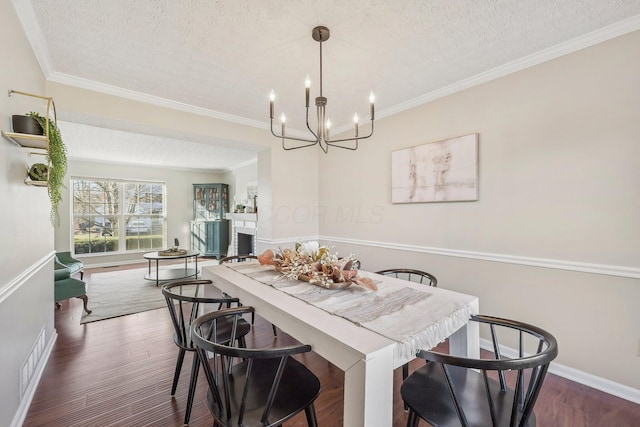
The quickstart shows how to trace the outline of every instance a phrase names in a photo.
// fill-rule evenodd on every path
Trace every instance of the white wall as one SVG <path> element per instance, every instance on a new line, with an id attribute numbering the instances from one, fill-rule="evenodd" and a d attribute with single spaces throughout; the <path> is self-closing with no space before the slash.
<path id="1" fill-rule="evenodd" d="M 106 163 L 81 161 L 70 159 L 66 181 L 66 187 L 60 207 L 60 227 L 56 228 L 55 239 L 55 249 L 62 251 L 72 251 L 71 211 L 72 207 L 69 192 L 70 187 L 69 180 L 73 177 L 105 178 L 163 182 L 166 184 L 167 210 L 167 234 L 168 244 L 172 244 L 175 237 L 179 239 L 181 247 L 186 248 L 190 245 L 190 221 L 193 217 L 193 183 L 208 183 L 225 182 L 222 174 L 200 171 L 193 171 L 177 169 L 119 165 Z M 142 252 L 136 253 L 104 256 L 98 255 L 77 255 L 83 261 L 86 267 L 112 265 L 122 263 L 143 261 Z"/>
<path id="2" fill-rule="evenodd" d="M 230 210 L 233 212 L 235 205 L 245 202 L 245 206 L 247 203 L 247 189 L 250 184 L 257 184 L 257 155 L 256 157 L 256 161 L 240 166 L 225 174 L 225 182 L 230 184 L 229 190 L 231 195 L 230 200 Z"/>
<path id="3" fill-rule="evenodd" d="M 28 165 L 37 161 L 38 157 L 29 157 L 24 150 L 0 137 L 0 198 L 2 205 L 0 212 L 0 257 L 2 264 L 0 271 L 0 329 L 0 362 L 2 377 L 0 384 L 0 426 L 18 426 L 26 414 L 30 400 L 37 384 L 38 374 L 44 368 L 45 356 L 55 341 L 55 332 L 53 322 L 53 228 L 49 220 L 50 205 L 46 187 L 30 187 L 24 183 Z M 3 59 L 0 68 L 0 130 L 12 132 L 10 115 L 23 114 L 33 110 L 45 113 L 46 103 L 15 95 L 11 97 L 6 96 L 10 89 L 28 92 L 46 96 L 44 79 L 10 1 L 2 1 L 0 5 L 0 40 L 0 55 Z M 21 371 L 41 331 L 44 331 L 44 347 L 24 394 L 21 389 Z"/>
<path id="4" fill-rule="evenodd" d="M 640 220 L 640 54 L 640 32 L 635 32 L 378 121 L 375 135 L 354 153 L 333 150 L 320 158 L 320 170 L 340 171 L 320 176 L 320 234 L 343 252 L 353 251 L 362 261 L 365 271 L 392 267 L 413 267 L 432 272 L 439 278 L 439 286 L 480 296 L 481 312 L 524 320 L 550 330 L 558 337 L 560 352 L 556 362 L 607 381 L 634 389 L 629 392 L 640 397 L 640 358 L 637 353 L 640 339 Z M 479 198 L 478 202 L 444 203 L 390 204 L 391 151 L 475 132 L 479 133 Z"/>

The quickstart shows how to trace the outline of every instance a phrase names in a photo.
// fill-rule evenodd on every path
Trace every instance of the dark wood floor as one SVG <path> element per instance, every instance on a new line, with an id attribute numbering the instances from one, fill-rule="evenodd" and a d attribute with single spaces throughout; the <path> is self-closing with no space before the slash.
<path id="1" fill-rule="evenodd" d="M 82 302 L 76 298 L 62 303 L 62 309 L 56 310 L 55 319 L 58 339 L 31 405 L 24 426 L 87 427 L 124 426 L 182 426 L 190 368 L 191 354 L 185 360 L 178 390 L 174 398 L 169 395 L 177 351 L 171 338 L 172 328 L 168 314 L 165 309 L 156 310 L 80 325 Z M 536 409 L 539 427 L 640 427 L 640 406 L 550 374 L 545 381 Z M 343 372 L 312 352 L 300 358 L 321 379 L 322 391 L 316 405 L 320 427 L 342 426 Z M 271 325 L 258 317 L 249 339 L 261 345 L 283 345 L 294 340 L 281 331 L 275 340 L 272 335 Z M 191 427 L 212 426 L 212 420 L 204 404 L 206 382 L 201 374 L 190 424 Z M 394 411 L 393 427 L 405 426 L 406 417 L 399 394 L 400 370 L 395 370 Z M 285 426 L 306 426 L 304 416 L 300 415 Z M 85 280 L 90 280 L 91 271 L 86 271 Z M 415 360 L 411 367 L 420 366 Z"/>

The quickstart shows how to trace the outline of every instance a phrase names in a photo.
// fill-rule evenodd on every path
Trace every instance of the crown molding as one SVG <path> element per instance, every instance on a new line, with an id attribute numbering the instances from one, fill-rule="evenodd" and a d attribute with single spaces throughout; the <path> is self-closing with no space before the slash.
<path id="1" fill-rule="evenodd" d="M 156 106 L 212 118 L 228 122 L 265 130 L 270 130 L 270 124 L 263 122 L 192 105 L 123 88 L 73 76 L 68 74 L 54 72 L 47 76 L 48 81 L 97 92 L 132 100 Z M 289 133 L 293 136 L 305 137 L 309 134 L 298 130 L 290 130 Z"/>
<path id="2" fill-rule="evenodd" d="M 53 72 L 52 62 L 45 44 L 44 37 L 41 32 L 33 10 L 31 1 L 19 0 L 11 0 L 17 16 L 24 30 L 26 36 L 31 46 L 37 61 L 45 77 L 48 78 Z"/>
<path id="3" fill-rule="evenodd" d="M 45 77 L 49 81 L 59 83 L 155 105 L 261 129 L 270 130 L 269 123 L 259 121 L 174 101 L 73 76 L 55 71 L 32 7 L 31 2 L 23 0 L 11 0 Z M 603 42 L 640 29 L 640 15 L 636 15 L 624 20 L 508 63 L 420 96 L 386 109 L 377 112 L 378 118 L 384 118 L 487 82 Z M 349 130 L 349 126 L 335 129 L 337 133 Z M 301 136 L 304 132 L 298 131 L 294 134 Z"/>
<path id="4" fill-rule="evenodd" d="M 412 99 L 387 109 L 376 112 L 379 118 L 387 117 L 419 106 L 478 85 L 488 82 L 545 62 L 580 50 L 606 41 L 640 29 L 640 15 L 636 15 L 627 19 L 559 44 L 489 70 Z"/>
<path id="5" fill-rule="evenodd" d="M 47 76 L 48 81 L 67 85 L 96 92 L 120 97 L 153 105 L 208 117 L 239 124 L 264 129 L 268 129 L 266 125 L 262 122 L 204 108 L 143 93 L 73 76 L 67 74 L 54 72 Z"/>

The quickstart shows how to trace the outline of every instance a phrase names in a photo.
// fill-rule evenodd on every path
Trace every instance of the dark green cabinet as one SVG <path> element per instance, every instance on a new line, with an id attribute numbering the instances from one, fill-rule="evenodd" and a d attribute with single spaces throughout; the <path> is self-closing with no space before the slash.
<path id="1" fill-rule="evenodd" d="M 230 231 L 229 220 L 225 219 L 225 215 L 229 210 L 229 193 L 227 184 L 193 184 L 193 201 L 194 205 L 193 212 L 193 219 L 191 222 L 191 249 L 199 251 L 202 256 L 213 256 L 219 259 L 227 255 L 230 237 Z"/>

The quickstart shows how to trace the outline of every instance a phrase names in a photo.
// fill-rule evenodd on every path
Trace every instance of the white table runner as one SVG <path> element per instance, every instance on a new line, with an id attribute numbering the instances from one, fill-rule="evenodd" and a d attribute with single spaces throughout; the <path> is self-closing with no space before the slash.
<path id="1" fill-rule="evenodd" d="M 371 277 L 378 284 L 378 291 L 374 292 L 355 285 L 342 289 L 330 290 L 301 281 L 286 279 L 271 266 L 262 266 L 254 261 L 227 265 L 228 267 L 263 284 L 268 285 L 332 314 L 339 316 L 399 343 L 394 359 L 404 361 L 413 359 L 418 349 L 431 349 L 467 323 L 473 311 L 467 295 L 444 291 L 407 281 L 360 271 L 359 275 Z"/>

